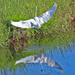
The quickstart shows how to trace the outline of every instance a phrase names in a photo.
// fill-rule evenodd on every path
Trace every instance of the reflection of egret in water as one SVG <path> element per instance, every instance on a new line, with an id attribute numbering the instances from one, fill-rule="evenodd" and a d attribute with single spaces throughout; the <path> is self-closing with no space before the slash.
<path id="1" fill-rule="evenodd" d="M 28 56 L 28 57 L 20 59 L 21 60 L 16 61 L 15 65 L 19 63 L 41 63 L 39 64 L 43 63 L 47 64 L 49 66 L 60 69 L 62 72 L 63 70 L 63 68 L 54 60 L 49 57 L 49 58 L 43 55 L 44 54 L 40 54 L 38 55 Z M 43 68 L 41 64 L 42 70 L 43 72 Z"/>
<path id="2" fill-rule="evenodd" d="M 41 27 L 43 23 L 47 22 L 53 15 L 56 10 L 57 6 L 56 2 L 53 7 L 38 17 L 35 16 L 35 18 L 23 21 L 17 22 L 11 21 L 11 24 L 17 27 L 26 28 L 40 28 Z M 36 9 L 37 9 L 37 8 L 36 7 Z M 36 12 L 37 12 L 37 11 L 36 10 Z"/>

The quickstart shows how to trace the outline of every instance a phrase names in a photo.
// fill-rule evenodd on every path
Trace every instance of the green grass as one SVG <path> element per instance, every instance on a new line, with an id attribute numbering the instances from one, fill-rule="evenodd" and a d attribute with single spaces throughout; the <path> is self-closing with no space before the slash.
<path id="1" fill-rule="evenodd" d="M 34 39 L 36 35 L 42 36 L 40 35 L 41 31 L 45 34 L 51 35 L 51 34 L 53 35 L 54 33 L 59 34 L 59 32 L 66 32 L 67 29 L 68 31 L 68 27 L 70 23 L 70 21 L 71 15 L 73 18 L 74 14 L 73 11 L 74 5 L 74 1 L 70 0 L 62 0 L 58 1 L 54 0 L 37 0 L 39 1 L 35 0 L 14 0 L 16 1 L 12 0 L 0 0 L 0 44 L 2 47 L 2 43 L 6 45 L 8 42 L 9 37 L 14 36 L 12 35 L 14 30 L 16 30 L 16 37 L 18 41 L 17 29 L 24 30 L 28 32 L 25 35 L 25 37 L 27 37 L 31 38 L 31 35 Z M 56 1 L 57 5 L 57 9 L 53 16 L 48 22 L 43 24 L 41 28 L 37 29 L 32 28 L 30 29 L 24 29 L 15 27 L 10 24 L 10 20 L 16 21 L 25 20 L 32 18 L 36 17 L 35 16 L 35 8 L 37 5 L 37 16 L 39 16 L 49 9 L 53 6 Z M 69 18 L 69 21 L 66 20 L 68 20 Z"/>

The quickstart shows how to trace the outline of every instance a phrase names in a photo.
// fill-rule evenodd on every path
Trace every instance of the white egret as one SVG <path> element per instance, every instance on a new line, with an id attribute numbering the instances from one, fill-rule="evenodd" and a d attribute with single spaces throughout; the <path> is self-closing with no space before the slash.
<path id="1" fill-rule="evenodd" d="M 21 63 L 41 63 L 39 64 L 43 63 L 47 64 L 49 66 L 60 69 L 62 72 L 63 70 L 63 68 L 54 60 L 49 57 L 49 58 L 45 56 L 42 54 L 38 55 L 29 56 L 21 59 L 17 61 L 16 61 L 15 65 Z M 43 68 L 41 64 L 42 70 L 43 72 Z"/>
<path id="2" fill-rule="evenodd" d="M 53 15 L 56 10 L 57 6 L 56 2 L 53 7 L 38 17 L 36 17 L 37 13 L 36 15 L 35 13 L 35 18 L 23 21 L 17 22 L 11 21 L 11 24 L 17 27 L 26 28 L 40 28 L 41 27 L 43 23 L 47 22 Z M 37 9 L 37 7 L 35 8 Z M 37 10 L 35 11 L 37 12 Z"/>

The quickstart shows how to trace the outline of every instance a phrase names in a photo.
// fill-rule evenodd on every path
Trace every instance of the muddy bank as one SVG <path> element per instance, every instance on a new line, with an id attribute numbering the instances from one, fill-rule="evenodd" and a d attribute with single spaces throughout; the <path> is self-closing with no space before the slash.
<path id="1" fill-rule="evenodd" d="M 11 36 L 8 40 L 9 45 L 9 49 L 14 49 L 12 50 L 19 51 L 23 49 L 23 48 L 28 46 L 28 41 L 27 40 L 34 38 L 35 39 L 37 37 L 41 38 L 45 35 L 44 34 L 40 29 L 39 32 L 40 33 L 36 33 L 35 30 L 33 34 L 36 34 L 35 35 L 36 36 L 32 35 L 32 32 L 29 37 L 28 35 L 27 37 L 27 30 L 23 30 L 19 29 L 18 30 L 14 30 L 13 33 L 12 38 Z"/>

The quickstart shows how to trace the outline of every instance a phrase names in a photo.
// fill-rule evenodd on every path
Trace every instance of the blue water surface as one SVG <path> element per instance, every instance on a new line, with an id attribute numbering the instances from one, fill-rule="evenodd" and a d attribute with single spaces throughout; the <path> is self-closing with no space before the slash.
<path id="1" fill-rule="evenodd" d="M 75 75 L 75 41 L 74 43 L 70 42 L 69 46 L 65 45 L 65 47 L 61 46 L 57 46 L 57 48 L 55 49 L 45 50 L 45 54 L 44 55 L 48 57 L 50 57 L 60 64 L 64 70 L 65 71 L 62 71 L 59 69 L 48 66 L 46 64 L 42 64 L 44 71 L 41 71 L 42 68 L 41 67 L 39 63 L 33 64 L 24 64 L 26 65 L 22 64 L 19 64 L 19 68 L 18 66 L 15 71 L 13 69 L 12 72 L 8 66 L 6 70 L 1 69 L 0 71 L 0 75 Z M 15 67 L 16 67 L 16 66 L 14 63 Z"/>

